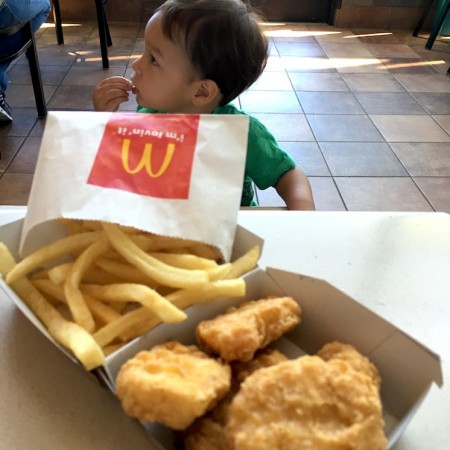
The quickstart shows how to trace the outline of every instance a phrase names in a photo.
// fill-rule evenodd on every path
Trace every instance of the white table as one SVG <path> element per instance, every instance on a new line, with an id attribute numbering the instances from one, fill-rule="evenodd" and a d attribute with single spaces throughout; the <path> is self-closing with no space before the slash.
<path id="1" fill-rule="evenodd" d="M 415 337 L 441 355 L 444 375 L 444 387 L 440 390 L 433 386 L 423 405 L 396 446 L 394 450 L 447 450 L 450 440 L 450 386 L 448 382 L 450 373 L 450 215 L 435 213 L 381 213 L 254 211 L 240 211 L 239 223 L 265 239 L 261 267 L 268 265 L 325 279 Z M 9 301 L 0 298 L 0 378 L 0 437 L 1 449 L 32 450 L 60 448 L 65 450 L 94 449 L 122 450 L 127 449 L 139 450 L 150 449 L 145 433 L 137 423 L 123 414 L 117 400 L 105 389 L 101 388 L 34 329 Z M 0 225 L 24 216 L 25 207 L 0 207 Z"/>

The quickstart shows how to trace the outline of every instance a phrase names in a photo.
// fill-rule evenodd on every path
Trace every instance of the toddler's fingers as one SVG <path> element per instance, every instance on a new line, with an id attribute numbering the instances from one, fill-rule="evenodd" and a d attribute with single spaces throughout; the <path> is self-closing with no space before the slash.
<path id="1" fill-rule="evenodd" d="M 113 86 L 110 87 L 104 91 L 105 96 L 108 98 L 112 98 L 124 96 L 128 97 L 128 92 L 121 88 L 117 88 Z"/>
<path id="2" fill-rule="evenodd" d="M 127 97 L 118 97 L 114 99 L 113 99 L 108 102 L 106 106 L 108 111 L 113 111 L 113 112 L 117 111 L 120 105 L 120 104 L 124 103 L 129 100 L 128 99 Z"/>
<path id="3" fill-rule="evenodd" d="M 113 76 L 115 77 L 110 77 L 103 80 L 97 85 L 98 88 L 109 87 L 107 86 L 128 91 L 132 89 L 132 83 L 127 79 L 123 77 L 117 76 Z"/>

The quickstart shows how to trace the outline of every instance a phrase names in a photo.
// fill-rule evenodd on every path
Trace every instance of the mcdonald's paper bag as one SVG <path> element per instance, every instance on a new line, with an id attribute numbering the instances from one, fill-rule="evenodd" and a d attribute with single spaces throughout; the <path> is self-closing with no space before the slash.
<path id="1" fill-rule="evenodd" d="M 230 257 L 241 199 L 247 145 L 248 116 L 116 113 L 78 112 L 49 112 L 32 186 L 22 234 L 20 253 L 24 256 L 46 243 L 54 240 L 60 230 L 56 218 L 88 219 L 113 222 L 168 236 L 180 237 L 207 243 L 218 248 L 226 261 Z"/>

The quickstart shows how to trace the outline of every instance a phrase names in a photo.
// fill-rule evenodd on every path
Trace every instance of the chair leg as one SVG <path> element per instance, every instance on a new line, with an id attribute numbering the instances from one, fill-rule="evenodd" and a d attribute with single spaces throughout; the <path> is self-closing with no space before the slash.
<path id="1" fill-rule="evenodd" d="M 96 5 L 97 17 L 99 33 L 103 68 L 109 68 L 108 50 L 107 41 L 107 37 L 109 33 L 109 29 L 107 30 L 106 17 L 104 11 L 103 4 L 103 0 L 95 0 Z"/>
<path id="2" fill-rule="evenodd" d="M 412 36 L 417 37 L 430 11 L 435 0 L 428 0 L 428 1 L 425 5 L 424 10 L 414 30 Z"/>
<path id="3" fill-rule="evenodd" d="M 112 46 L 112 41 L 108 24 L 105 11 L 104 6 L 107 2 L 107 0 L 103 0 L 102 2 L 102 6 L 104 22 L 106 31 L 107 40 L 107 44 L 108 46 Z"/>
<path id="4" fill-rule="evenodd" d="M 106 15 L 103 10 L 104 18 L 104 22 L 106 31 L 107 43 L 108 46 L 112 46 L 112 41 L 108 24 L 106 17 Z"/>
<path id="5" fill-rule="evenodd" d="M 54 0 L 52 1 L 53 5 L 53 16 L 54 20 L 57 39 L 57 43 L 60 45 L 64 44 L 64 39 L 63 35 L 62 22 L 60 8 L 59 0 Z"/>
<path id="6" fill-rule="evenodd" d="M 47 114 L 47 108 L 44 94 L 40 69 L 36 47 L 34 35 L 31 22 L 29 22 L 29 29 L 31 44 L 26 51 L 26 53 L 28 60 L 31 76 L 35 99 L 37 109 L 39 118 L 44 118 Z"/>
<path id="7" fill-rule="evenodd" d="M 441 14 L 438 19 L 435 23 L 432 29 L 431 33 L 427 42 L 425 46 L 427 49 L 431 49 L 438 34 L 443 24 L 450 9 L 450 0 L 447 0 L 447 1 L 444 5 L 441 11 Z"/>

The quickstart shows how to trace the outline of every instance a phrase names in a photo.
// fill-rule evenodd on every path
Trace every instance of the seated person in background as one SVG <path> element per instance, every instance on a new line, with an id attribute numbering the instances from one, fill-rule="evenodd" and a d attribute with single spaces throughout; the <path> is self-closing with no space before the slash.
<path id="1" fill-rule="evenodd" d="M 146 26 L 144 54 L 132 66 L 135 72 L 130 81 L 121 77 L 106 78 L 96 86 L 93 98 L 95 111 L 117 111 L 121 103 L 128 101 L 130 91 L 135 94 L 138 105 L 137 112 L 150 113 L 224 114 L 245 114 L 230 103 L 258 79 L 265 67 L 268 55 L 268 43 L 258 23 L 258 18 L 242 0 L 168 0 L 156 10 Z M 275 139 L 265 126 L 255 118 L 250 118 L 245 176 L 241 206 L 256 205 L 253 183 L 260 189 L 274 187 L 289 209 L 298 210 L 314 210 L 314 203 L 310 185 L 306 176 L 279 146 Z"/>
<path id="2" fill-rule="evenodd" d="M 32 21 L 34 31 L 38 30 L 47 18 L 51 8 L 49 0 L 0 0 L 0 29 L 5 29 Z M 11 110 L 5 99 L 5 95 L 8 85 L 7 69 L 10 63 L 0 64 L 0 126 L 10 123 L 12 120 Z M 22 40 L 21 32 L 19 32 L 9 36 L 0 35 L 0 59 L 11 55 L 20 50 L 25 43 Z"/>

